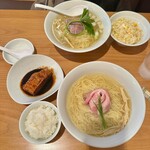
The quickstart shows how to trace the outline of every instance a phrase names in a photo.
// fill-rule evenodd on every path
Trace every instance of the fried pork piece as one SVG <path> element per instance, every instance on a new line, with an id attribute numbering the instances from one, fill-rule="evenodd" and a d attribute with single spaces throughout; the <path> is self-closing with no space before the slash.
<path id="1" fill-rule="evenodd" d="M 38 94 L 39 90 L 40 91 L 47 81 L 47 80 L 51 78 L 52 74 L 52 72 L 53 70 L 46 67 L 44 68 L 40 71 L 32 74 L 30 78 L 28 80 L 23 86 L 23 90 L 28 93 L 32 95 L 34 95 Z"/>

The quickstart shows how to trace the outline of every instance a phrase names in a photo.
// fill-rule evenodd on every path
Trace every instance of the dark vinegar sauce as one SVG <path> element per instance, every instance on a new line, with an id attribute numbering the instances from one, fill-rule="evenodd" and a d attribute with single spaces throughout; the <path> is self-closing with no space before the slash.
<path id="1" fill-rule="evenodd" d="M 39 69 L 35 69 L 29 72 L 25 75 L 21 81 L 20 86 L 22 91 L 28 95 L 31 96 L 37 96 L 41 95 L 45 93 L 51 89 L 55 82 L 56 78 L 54 74 L 54 72 L 52 72 L 52 76 L 51 76 L 40 90 L 36 95 L 32 95 L 23 90 L 23 88 L 22 88 L 25 83 L 26 83 L 33 73 L 34 73 L 38 72 L 42 70 L 42 68 L 37 68 Z"/>

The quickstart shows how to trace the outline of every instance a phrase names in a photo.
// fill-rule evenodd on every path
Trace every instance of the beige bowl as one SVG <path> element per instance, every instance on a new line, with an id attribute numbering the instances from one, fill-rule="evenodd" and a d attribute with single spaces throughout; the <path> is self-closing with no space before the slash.
<path id="1" fill-rule="evenodd" d="M 52 29 L 52 24 L 54 19 L 56 18 L 57 14 L 53 13 L 54 12 L 49 12 L 46 17 L 44 23 L 44 30 L 46 34 L 46 35 L 51 42 L 56 46 L 65 51 L 76 53 L 82 53 L 91 51 L 96 49 L 105 43 L 109 36 L 110 36 L 111 28 L 111 23 L 109 17 L 105 11 L 99 6 L 91 2 L 87 1 L 77 0 L 79 1 L 69 1 L 63 2 L 56 6 L 56 8 L 61 9 L 67 9 L 73 7 L 73 6 L 81 4 L 82 5 L 86 5 L 92 13 L 93 12 L 102 22 L 104 27 L 102 36 L 100 38 L 96 43 L 91 46 L 87 48 L 81 49 L 75 49 L 67 47 L 63 45 L 57 40 L 53 34 Z"/>

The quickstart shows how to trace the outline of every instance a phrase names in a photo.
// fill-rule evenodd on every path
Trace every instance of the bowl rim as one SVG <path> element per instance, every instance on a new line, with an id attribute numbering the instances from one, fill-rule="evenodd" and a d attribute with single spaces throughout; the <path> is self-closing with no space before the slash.
<path id="1" fill-rule="evenodd" d="M 112 21 L 113 19 L 116 20 L 119 18 L 123 17 L 127 17 L 125 16 L 132 18 L 134 17 L 131 16 L 132 14 L 139 17 L 145 21 L 144 25 L 146 23 L 147 24 L 149 28 L 145 28 L 149 31 L 148 33 L 150 33 L 150 25 L 149 21 L 141 14 L 136 12 L 127 10 L 122 10 L 124 11 L 119 11 L 113 14 L 110 18 L 111 24 L 115 21 Z M 123 46 L 126 46 L 133 47 L 142 45 L 147 42 L 150 38 L 150 34 L 145 38 L 146 39 L 142 41 L 144 42 L 139 42 L 135 44 L 128 44 L 124 43 L 121 41 L 120 41 L 113 36 L 111 31 L 111 37 L 119 44 Z M 117 17 L 118 15 L 120 17 Z M 131 15 L 126 15 L 129 14 Z M 115 18 L 116 16 L 116 19 L 113 18 Z M 141 23 L 140 20 L 139 22 Z M 120 16 L 121 15 L 123 16 Z"/>
<path id="2" fill-rule="evenodd" d="M 61 125 L 61 121 L 59 113 L 57 108 L 53 103 L 46 101 L 36 101 L 38 102 L 34 102 L 26 107 L 22 112 L 19 119 L 19 130 L 23 138 L 27 141 L 34 144 L 44 144 L 49 142 L 53 140 L 57 135 L 60 129 Z M 58 123 L 57 128 L 53 134 L 49 137 L 47 139 L 41 140 L 37 140 L 32 138 L 28 135 L 29 134 L 25 132 L 23 123 L 25 120 L 25 119 L 29 112 L 30 111 L 36 107 L 40 106 L 41 105 L 46 105 L 50 107 L 57 113 L 58 119 Z"/>
<path id="3" fill-rule="evenodd" d="M 60 65 L 52 58 L 48 56 L 39 54 L 34 54 L 32 55 L 31 55 L 24 57 L 15 63 L 10 69 L 7 75 L 6 86 L 7 84 L 7 90 L 10 96 L 16 103 L 23 104 L 30 104 L 36 101 L 41 101 L 53 95 L 58 89 L 60 85 L 64 78 L 64 74 L 62 69 Z M 56 80 L 54 84 L 51 89 L 50 89 L 46 92 L 44 94 L 33 97 L 26 94 L 21 90 L 20 85 L 21 81 L 24 76 L 24 75 L 33 70 L 44 66 L 52 67 L 54 70 L 56 76 Z M 21 72 L 19 71 L 22 67 L 23 68 Z M 43 62 L 40 61 L 42 60 Z"/>
<path id="4" fill-rule="evenodd" d="M 12 44 L 16 44 L 20 42 L 23 43 L 23 42 L 29 45 L 27 46 L 30 47 L 31 52 L 34 53 L 34 49 L 35 51 L 33 43 L 27 39 L 25 38 L 16 38 L 14 39 L 13 39 L 6 43 L 4 47 L 8 48 Z M 17 59 L 3 51 L 2 54 L 3 58 L 8 64 L 13 65 L 19 60 Z M 8 60 L 7 56 L 11 56 L 10 57 Z M 15 59 L 15 62 L 12 61 L 12 59 Z M 11 49 L 13 50 L 13 47 L 10 48 Z"/>
<path id="5" fill-rule="evenodd" d="M 75 138 L 81 142 L 82 142 L 93 147 L 104 148 L 110 148 L 118 146 L 128 141 L 138 132 L 142 125 L 145 117 L 146 106 L 145 102 L 145 98 L 142 90 L 138 82 L 134 77 L 134 76 L 127 71 L 127 70 L 120 66 L 113 63 L 102 61 L 92 61 L 94 62 L 90 62 L 82 64 L 73 69 L 67 74 L 58 91 L 57 98 L 57 104 L 61 119 L 63 124 L 70 134 Z M 86 68 L 84 71 L 83 68 L 83 67 L 87 67 L 89 65 L 93 66 L 98 63 L 98 65 L 102 64 L 102 65 L 106 64 L 107 65 L 111 65 L 114 69 L 118 68 L 118 69 L 123 71 L 125 74 L 129 75 L 132 80 L 133 78 L 133 80 L 137 86 L 136 89 L 138 89 L 139 93 L 141 97 L 141 107 L 142 107 L 140 111 L 142 111 L 142 114 L 140 119 L 139 120 L 138 124 L 134 129 L 134 131 L 132 131 L 128 126 L 129 123 L 119 132 L 111 136 L 105 137 L 94 137 L 80 132 L 71 122 L 67 113 L 62 115 L 62 113 L 61 109 L 62 105 L 66 105 L 64 104 L 62 104 L 63 97 L 62 92 L 69 77 L 75 74 L 75 76 L 78 69 L 82 69 L 80 72 L 83 71 L 84 73 L 85 75 L 86 71 Z M 127 130 L 131 130 L 130 131 L 132 133 L 125 135 L 125 137 L 122 137 Z M 112 139 L 110 138 L 117 139 L 119 139 L 112 142 Z M 129 122 L 131 122 L 131 120 L 133 125 L 133 123 L 130 116 Z M 81 73 L 78 78 L 82 76 Z M 122 139 L 118 138 L 120 137 L 121 134 Z M 73 82 L 69 84 L 72 85 Z M 75 79 L 72 80 L 75 81 Z M 61 101 L 60 99 L 61 96 Z M 69 119 L 69 124 L 68 122 Z M 65 90 L 64 92 L 66 92 Z M 134 114 L 135 116 L 135 113 Z M 110 142 L 112 143 L 109 143 Z"/>
<path id="6" fill-rule="evenodd" d="M 52 16 L 56 14 L 52 12 L 50 12 L 48 13 L 45 18 L 44 23 L 44 30 L 47 37 L 53 44 L 62 50 L 73 53 L 84 53 L 89 52 L 95 50 L 101 46 L 106 42 L 109 37 L 111 33 L 111 22 L 109 17 L 107 13 L 103 8 L 98 5 L 94 3 L 89 1 L 79 0 L 77 1 L 66 1 L 59 4 L 54 7 L 58 8 L 61 7 L 63 5 L 71 3 L 75 4 L 79 4 L 77 3 L 82 4 L 80 3 L 90 6 L 92 3 L 92 7 L 93 6 L 99 9 L 102 14 L 103 12 L 103 15 L 105 15 L 105 19 L 108 23 L 107 32 L 108 33 L 107 36 L 105 34 L 105 40 L 104 38 L 103 42 L 99 42 L 99 44 L 97 44 L 97 42 L 93 45 L 84 49 L 75 49 L 64 46 L 63 46 L 56 40 L 56 37 L 54 41 L 53 39 L 54 38 L 51 38 L 47 32 L 46 23 L 49 17 L 49 16 L 53 15 Z M 104 19 L 104 16 L 102 16 L 103 17 Z M 56 43 L 55 40 L 57 41 Z"/>

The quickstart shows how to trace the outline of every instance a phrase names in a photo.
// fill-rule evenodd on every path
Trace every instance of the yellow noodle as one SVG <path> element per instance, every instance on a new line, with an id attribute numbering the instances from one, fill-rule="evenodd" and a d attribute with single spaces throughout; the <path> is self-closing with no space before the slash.
<path id="1" fill-rule="evenodd" d="M 114 134 L 120 131 L 127 124 L 130 114 L 131 102 L 130 98 L 127 93 L 121 85 L 115 80 L 103 74 L 99 74 L 97 73 L 95 74 L 91 74 L 85 75 L 81 77 L 75 82 L 73 84 L 70 88 L 68 92 L 67 99 L 67 105 L 66 105 L 69 116 L 74 125 L 82 132 L 95 136 L 106 136 Z M 107 124 L 107 128 L 103 129 L 101 125 L 101 121 L 98 115 L 94 113 L 92 113 L 88 105 L 87 106 L 84 102 L 83 96 L 87 93 L 93 90 L 98 88 L 102 88 L 108 91 L 111 99 L 111 106 L 110 110 L 106 113 L 104 115 Z"/>
<path id="2" fill-rule="evenodd" d="M 74 20 L 75 21 L 80 20 L 80 16 L 76 17 L 71 17 L 60 15 L 57 16 L 54 21 L 52 25 L 52 31 L 56 39 L 65 46 L 74 48 L 75 49 L 81 49 L 89 47 L 95 43 L 96 43 L 98 39 L 102 36 L 103 32 L 103 26 L 102 21 L 97 18 L 93 13 L 89 12 L 89 14 L 92 18 L 92 16 L 96 19 L 93 19 L 95 26 L 93 26 L 95 34 L 96 35 L 92 35 L 87 32 L 87 30 L 85 30 L 79 34 L 75 35 L 70 33 L 67 28 L 69 22 Z"/>

